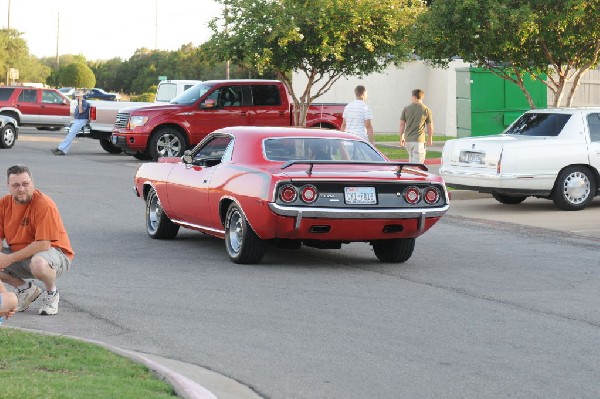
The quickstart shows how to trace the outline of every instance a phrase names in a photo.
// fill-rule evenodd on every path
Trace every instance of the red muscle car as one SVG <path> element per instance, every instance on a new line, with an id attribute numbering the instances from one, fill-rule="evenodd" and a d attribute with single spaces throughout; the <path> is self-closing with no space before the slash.
<path id="1" fill-rule="evenodd" d="M 214 131 L 181 158 L 159 158 L 159 162 L 142 164 L 135 176 L 135 193 L 146 201 L 146 228 L 151 238 L 174 238 L 181 226 L 225 239 L 225 246 L 230 259 L 236 263 L 258 263 L 270 245 L 285 248 L 298 248 L 302 245 L 319 248 L 340 249 L 342 244 L 353 242 L 370 242 L 379 261 L 404 262 L 412 256 L 416 238 L 433 226 L 448 211 L 449 201 L 444 182 L 440 177 L 429 173 L 424 165 L 392 162 L 368 143 L 352 134 L 329 130 L 277 127 L 229 127 Z"/>

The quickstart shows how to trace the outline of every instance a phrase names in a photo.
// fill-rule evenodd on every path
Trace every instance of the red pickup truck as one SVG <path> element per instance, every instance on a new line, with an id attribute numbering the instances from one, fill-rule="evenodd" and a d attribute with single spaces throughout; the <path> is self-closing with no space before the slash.
<path id="1" fill-rule="evenodd" d="M 169 105 L 151 106 L 123 109 L 117 115 L 111 138 L 112 144 L 139 159 L 157 159 L 164 156 L 182 156 L 185 150 L 200 142 L 206 135 L 217 129 L 230 126 L 293 126 L 292 105 L 288 92 L 282 82 L 273 80 L 214 80 L 199 83 L 172 100 Z M 317 127 L 339 129 L 341 125 L 344 104 L 312 104 L 307 115 L 307 127 Z"/>

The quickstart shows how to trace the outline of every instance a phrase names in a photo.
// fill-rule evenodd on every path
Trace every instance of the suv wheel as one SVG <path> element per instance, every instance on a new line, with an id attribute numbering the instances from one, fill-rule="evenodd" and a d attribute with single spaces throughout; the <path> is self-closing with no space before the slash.
<path id="1" fill-rule="evenodd" d="M 15 143 L 17 137 L 17 133 L 15 127 L 10 124 L 6 124 L 0 131 L 0 148 L 7 149 L 13 147 Z"/>

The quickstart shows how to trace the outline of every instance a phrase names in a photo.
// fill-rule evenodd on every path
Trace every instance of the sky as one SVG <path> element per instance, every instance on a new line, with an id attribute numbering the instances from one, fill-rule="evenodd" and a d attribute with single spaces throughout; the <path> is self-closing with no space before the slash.
<path id="1" fill-rule="evenodd" d="M 119 57 L 125 60 L 130 58 L 138 48 L 165 50 L 176 50 L 185 44 L 192 43 L 195 47 L 209 39 L 211 32 L 207 23 L 220 14 L 220 5 L 213 0 L 86 0 L 82 1 L 68 0 L 0 0 L 0 26 L 5 29 L 8 25 L 10 9 L 10 27 L 23 33 L 22 37 L 27 43 L 31 54 L 37 57 L 56 57 L 58 39 L 58 54 L 83 54 L 88 61 L 103 60 Z"/>

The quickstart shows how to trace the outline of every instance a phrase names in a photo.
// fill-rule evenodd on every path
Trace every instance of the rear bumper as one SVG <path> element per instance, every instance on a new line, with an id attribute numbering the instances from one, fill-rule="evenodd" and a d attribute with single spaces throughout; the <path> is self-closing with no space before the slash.
<path id="1" fill-rule="evenodd" d="M 353 228 L 353 235 L 359 235 L 366 225 L 373 224 L 380 226 L 397 223 L 406 220 L 411 220 L 415 222 L 415 226 L 411 229 L 421 231 L 426 229 L 428 219 L 437 220 L 443 216 L 449 208 L 448 204 L 440 208 L 392 209 L 342 209 L 293 207 L 281 206 L 275 203 L 269 203 L 270 210 L 277 215 L 294 219 L 294 230 L 301 231 L 305 220 L 311 219 L 307 224 L 326 224 L 344 226 Z"/>
<path id="2" fill-rule="evenodd" d="M 465 189 L 488 193 L 495 192 L 503 194 L 519 194 L 533 196 L 548 196 L 552 191 L 557 175 L 555 174 L 538 174 L 534 175 L 526 174 L 496 174 L 468 171 L 459 171 L 442 167 L 439 172 L 447 186 L 459 189 Z"/>

